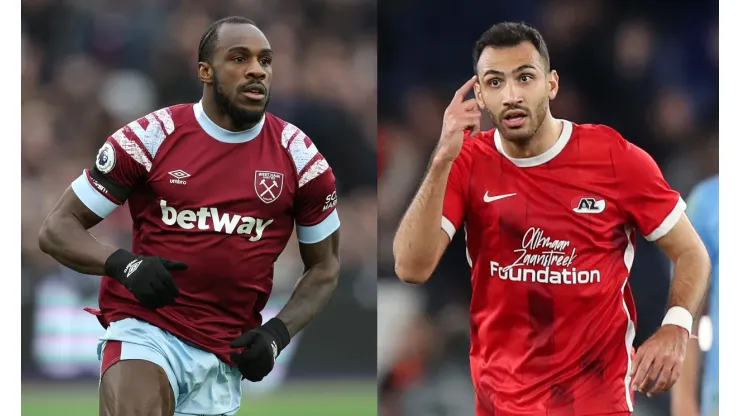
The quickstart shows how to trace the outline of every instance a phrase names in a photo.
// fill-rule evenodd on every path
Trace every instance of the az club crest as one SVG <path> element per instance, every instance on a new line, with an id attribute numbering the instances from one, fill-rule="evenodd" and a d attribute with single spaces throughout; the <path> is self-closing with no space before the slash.
<path id="1" fill-rule="evenodd" d="M 257 195 L 263 202 L 270 203 L 276 200 L 280 196 L 283 186 L 283 180 L 284 176 L 283 174 L 269 171 L 255 171 L 255 182 L 254 184 Z"/>

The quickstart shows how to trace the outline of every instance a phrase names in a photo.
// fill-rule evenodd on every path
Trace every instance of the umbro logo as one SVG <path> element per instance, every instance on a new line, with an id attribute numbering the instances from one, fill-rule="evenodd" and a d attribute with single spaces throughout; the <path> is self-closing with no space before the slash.
<path id="1" fill-rule="evenodd" d="M 600 213 L 605 210 L 605 200 L 601 199 L 597 199 L 593 197 L 581 197 L 583 198 L 574 199 L 572 203 L 573 211 L 577 213 L 584 214 L 591 214 Z"/>
<path id="2" fill-rule="evenodd" d="M 126 274 L 126 278 L 129 278 L 138 268 L 141 264 L 142 264 L 143 260 L 135 260 L 133 261 L 132 261 L 125 267 L 124 272 Z"/>
<path id="3" fill-rule="evenodd" d="M 168 172 L 173 178 L 174 179 L 170 179 L 170 183 L 184 185 L 188 184 L 187 183 L 184 179 L 191 176 L 190 174 L 180 169 Z"/>
<path id="4" fill-rule="evenodd" d="M 273 354 L 273 361 L 275 361 L 278 355 L 278 350 L 277 345 L 275 341 L 272 341 L 271 343 L 271 347 Z"/>

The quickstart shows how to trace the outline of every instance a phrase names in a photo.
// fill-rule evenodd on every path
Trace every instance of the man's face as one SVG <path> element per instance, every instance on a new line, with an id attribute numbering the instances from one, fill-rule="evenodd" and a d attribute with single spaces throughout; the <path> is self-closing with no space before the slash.
<path id="1" fill-rule="evenodd" d="M 224 24 L 219 30 L 218 43 L 215 49 L 212 61 L 213 72 L 212 77 L 212 86 L 216 102 L 220 109 L 230 117 L 236 126 L 243 126 L 252 125 L 258 122 L 264 114 L 269 100 L 272 77 L 272 64 L 273 54 L 268 41 L 262 32 L 253 25 L 245 24 Z"/>
<path id="2" fill-rule="evenodd" d="M 541 56 L 531 42 L 523 42 L 516 46 L 501 48 L 487 47 L 483 50 L 477 65 L 477 72 L 479 83 L 475 85 L 476 98 L 480 107 L 488 112 L 495 126 L 507 140 L 523 142 L 530 140 L 540 127 L 549 109 L 549 100 L 554 98 L 557 92 L 557 75 L 554 71 L 548 72 Z"/>

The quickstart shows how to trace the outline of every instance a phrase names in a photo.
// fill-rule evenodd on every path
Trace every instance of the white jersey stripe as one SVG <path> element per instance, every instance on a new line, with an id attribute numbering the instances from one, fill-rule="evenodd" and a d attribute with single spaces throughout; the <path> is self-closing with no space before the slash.
<path id="1" fill-rule="evenodd" d="M 627 367 L 624 379 L 625 391 L 625 398 L 629 411 L 634 412 L 633 407 L 631 391 L 631 385 L 632 355 L 633 344 L 636 332 L 633 320 L 631 318 L 629 310 L 624 297 L 624 293 L 629 277 L 635 254 L 635 249 L 631 239 L 632 237 L 632 230 L 629 226 L 625 226 L 625 231 L 627 239 L 627 245 L 624 254 L 624 261 L 627 271 L 627 275 L 622 286 L 622 295 L 623 307 L 626 314 L 627 322 L 627 327 L 625 335 L 625 344 L 627 356 Z"/>
<path id="2" fill-rule="evenodd" d="M 290 140 L 298 130 L 297 127 L 287 122 L 283 129 L 281 136 L 281 142 L 283 147 L 287 148 L 290 141 Z"/>
<path id="3" fill-rule="evenodd" d="M 310 166 L 300 178 L 298 184 L 299 188 L 302 187 L 329 169 L 329 166 L 325 159 L 318 159 L 314 164 Z"/>
<path id="4" fill-rule="evenodd" d="M 160 123 L 152 114 L 149 114 L 145 117 L 149 124 L 145 130 L 137 120 L 136 120 L 128 124 L 128 126 L 139 139 L 148 151 L 152 158 L 154 158 L 160 145 L 167 136 Z"/>
<path id="5" fill-rule="evenodd" d="M 667 234 L 678 222 L 686 209 L 686 204 L 682 197 L 679 196 L 678 200 L 675 206 L 658 227 L 645 237 L 646 240 L 652 242 L 661 238 Z"/>
<path id="6" fill-rule="evenodd" d="M 167 135 L 171 134 L 175 130 L 174 122 L 171 116 L 170 110 L 166 108 L 158 110 L 153 114 L 157 117 L 164 127 Z"/>
<path id="7" fill-rule="evenodd" d="M 472 260 L 469 253 L 468 245 L 468 241 L 467 236 L 468 238 L 467 227 L 467 223 L 466 225 L 465 223 L 464 228 L 465 245 L 466 249 L 465 252 L 468 263 L 471 268 L 473 267 Z M 471 275 L 471 281 L 472 279 L 472 273 Z M 442 218 L 445 219 L 445 217 Z"/>
<path id="8" fill-rule="evenodd" d="M 118 130 L 111 136 L 115 141 L 132 159 L 144 166 L 147 172 L 150 171 L 152 164 L 148 157 L 137 143 L 125 136 L 122 130 Z"/>
<path id="9" fill-rule="evenodd" d="M 441 222 L 441 228 L 446 232 L 450 239 L 451 241 L 456 233 L 456 229 L 454 225 L 450 220 L 443 216 L 442 215 Z"/>

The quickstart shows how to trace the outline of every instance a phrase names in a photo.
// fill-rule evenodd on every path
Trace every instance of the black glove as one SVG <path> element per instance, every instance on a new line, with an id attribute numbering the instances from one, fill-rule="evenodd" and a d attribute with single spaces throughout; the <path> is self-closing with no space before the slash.
<path id="1" fill-rule="evenodd" d="M 244 333 L 230 343 L 230 348 L 245 348 L 241 353 L 231 353 L 231 360 L 236 363 L 243 377 L 253 382 L 259 382 L 272 371 L 276 359 L 280 353 L 290 343 L 290 335 L 284 323 L 279 318 L 273 318 L 260 327 L 254 329 Z"/>
<path id="2" fill-rule="evenodd" d="M 120 281 L 144 307 L 151 309 L 156 309 L 166 305 L 173 304 L 179 293 L 169 270 L 187 270 L 187 263 L 174 261 L 154 256 L 144 256 L 135 254 L 123 249 L 118 249 L 105 261 L 105 271 L 107 275 Z"/>

